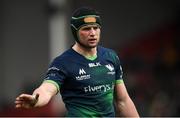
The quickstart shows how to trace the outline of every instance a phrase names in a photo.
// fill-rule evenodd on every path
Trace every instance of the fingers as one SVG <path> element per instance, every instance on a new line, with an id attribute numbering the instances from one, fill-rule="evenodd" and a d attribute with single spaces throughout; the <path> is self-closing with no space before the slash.
<path id="1" fill-rule="evenodd" d="M 37 100 L 38 100 L 39 94 L 33 95 L 26 94 L 22 94 L 18 96 L 15 101 L 15 108 L 29 108 L 33 107 Z"/>
<path id="2" fill-rule="evenodd" d="M 22 94 L 18 97 L 17 98 L 17 99 L 22 100 L 33 100 L 34 99 L 32 95 L 26 94 Z"/>
<path id="3" fill-rule="evenodd" d="M 17 103 L 15 106 L 15 108 L 23 108 L 23 104 L 21 103 Z"/>
<path id="4" fill-rule="evenodd" d="M 24 94 L 22 94 L 16 98 L 15 103 L 15 108 L 22 108 L 25 100 L 25 96 L 27 95 Z"/>
<path id="5" fill-rule="evenodd" d="M 15 103 L 15 108 L 23 108 L 24 101 L 16 100 Z"/>

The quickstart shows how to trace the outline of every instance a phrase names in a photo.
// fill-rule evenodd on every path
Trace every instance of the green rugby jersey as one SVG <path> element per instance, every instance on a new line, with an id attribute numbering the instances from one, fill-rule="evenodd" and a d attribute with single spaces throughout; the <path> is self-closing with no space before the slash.
<path id="1" fill-rule="evenodd" d="M 113 102 L 114 85 L 119 83 L 123 81 L 122 78 L 122 71 L 119 59 L 117 55 L 113 50 L 98 46 L 97 49 L 97 58 L 93 60 L 89 60 L 75 51 L 71 48 L 58 57 L 54 59 L 49 68 L 46 76 L 45 81 L 54 83 L 61 94 L 64 102 L 67 109 L 67 116 L 82 117 L 113 117 L 115 114 Z"/>

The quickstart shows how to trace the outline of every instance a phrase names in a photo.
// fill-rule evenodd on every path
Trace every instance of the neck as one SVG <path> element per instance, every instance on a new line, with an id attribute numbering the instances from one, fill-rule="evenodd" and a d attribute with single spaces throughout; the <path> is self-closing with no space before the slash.
<path id="1" fill-rule="evenodd" d="M 77 43 L 75 43 L 75 44 L 72 48 L 77 52 L 85 57 L 90 57 L 98 55 L 97 54 L 97 47 L 91 48 L 86 48 L 82 46 Z"/>

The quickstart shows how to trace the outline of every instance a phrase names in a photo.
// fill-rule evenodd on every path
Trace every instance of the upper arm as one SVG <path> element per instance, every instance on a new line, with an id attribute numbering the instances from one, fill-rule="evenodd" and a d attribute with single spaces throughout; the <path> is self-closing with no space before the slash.
<path id="1" fill-rule="evenodd" d="M 122 84 L 116 84 L 115 87 L 116 94 L 114 95 L 116 95 L 115 98 L 116 100 L 115 101 L 116 115 L 118 116 L 135 117 L 139 117 L 139 115 L 133 102 L 129 96 L 125 86 L 124 83 L 120 83 Z"/>
<path id="2" fill-rule="evenodd" d="M 116 84 L 115 87 L 115 100 L 116 102 L 121 101 L 125 101 L 128 97 L 129 99 L 129 96 L 126 88 L 124 83 L 118 83 L 120 84 Z"/>
<path id="3" fill-rule="evenodd" d="M 56 93 L 59 92 L 61 86 L 64 82 L 64 81 L 67 77 L 68 75 L 66 69 L 62 68 L 64 67 L 63 64 L 64 63 L 61 59 L 60 61 L 59 58 L 56 58 L 51 64 L 46 73 L 46 77 L 44 78 L 44 82 L 42 83 L 49 83 L 55 86 L 53 87 L 56 87 L 56 91 L 57 89 Z"/>

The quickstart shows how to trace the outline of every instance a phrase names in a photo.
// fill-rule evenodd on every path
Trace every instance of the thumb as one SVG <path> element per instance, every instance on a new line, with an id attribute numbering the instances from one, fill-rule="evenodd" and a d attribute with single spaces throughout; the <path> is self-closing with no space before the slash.
<path id="1" fill-rule="evenodd" d="M 39 93 L 38 93 L 34 95 L 33 94 L 33 98 L 36 100 L 38 100 L 39 96 Z"/>
<path id="2" fill-rule="evenodd" d="M 32 104 L 31 102 L 32 106 L 36 106 L 35 105 L 38 101 L 39 97 L 39 93 L 37 93 L 33 95 L 32 94 L 33 100 Z"/>

